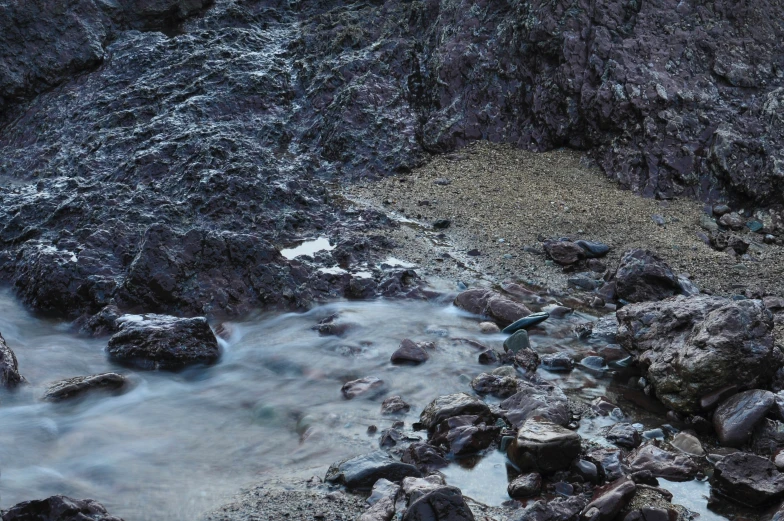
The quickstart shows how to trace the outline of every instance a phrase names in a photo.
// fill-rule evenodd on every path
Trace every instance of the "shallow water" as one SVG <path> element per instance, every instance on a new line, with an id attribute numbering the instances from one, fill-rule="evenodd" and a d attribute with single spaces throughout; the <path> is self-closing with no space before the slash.
<path id="1" fill-rule="evenodd" d="M 21 501 L 56 494 L 93 498 L 105 504 L 111 512 L 128 520 L 191 520 L 226 501 L 243 486 L 262 480 L 265 472 L 322 473 L 325 466 L 341 458 L 378 448 L 378 438 L 367 434 L 368 426 L 389 427 L 394 419 L 380 415 L 380 403 L 385 396 L 400 394 L 413 408 L 403 419 L 409 428 L 425 405 L 438 395 L 470 391 L 469 380 L 487 368 L 477 363 L 478 349 L 456 339 L 469 338 L 500 349 L 505 335 L 481 335 L 477 328 L 478 319 L 445 302 L 384 301 L 331 303 L 300 314 L 262 315 L 241 323 L 226 324 L 231 337 L 222 344 L 224 353 L 218 365 L 176 373 L 134 372 L 108 362 L 104 351 L 107 339 L 86 339 L 69 334 L 66 325 L 33 318 L 7 292 L 0 294 L 0 331 L 19 359 L 20 372 L 31 382 L 15 393 L 0 393 L 0 509 Z M 119 396 L 97 396 L 75 403 L 48 404 L 39 400 L 47 384 L 57 379 L 112 370 L 132 376 L 133 390 Z M 449 481 L 477 500 L 496 505 L 506 500 L 507 473 L 504 454 L 492 452 L 474 466 L 454 464 L 444 472 Z M 569 333 L 575 324 L 592 318 L 577 314 L 567 319 L 547 321 L 531 343 L 543 352 L 565 350 L 577 353 L 587 349 Z M 541 373 L 557 382 L 571 395 L 588 401 L 605 392 L 607 382 L 577 369 L 570 374 Z M 388 359 L 403 338 L 436 342 L 430 361 L 416 367 L 391 365 Z M 345 381 L 373 375 L 385 380 L 385 390 L 372 398 L 343 399 L 339 389 Z M 321 336 L 311 328 L 320 320 L 338 313 L 337 322 L 351 324 L 343 336 Z M 700 492 L 681 487 L 685 495 L 700 503 Z M 582 426 L 589 435 L 591 425 Z"/>

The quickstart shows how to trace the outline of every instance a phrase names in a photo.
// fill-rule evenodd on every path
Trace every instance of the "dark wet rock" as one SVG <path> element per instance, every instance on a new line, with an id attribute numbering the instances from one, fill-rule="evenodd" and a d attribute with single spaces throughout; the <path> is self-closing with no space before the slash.
<path id="1" fill-rule="evenodd" d="M 582 248 L 586 257 L 591 258 L 597 258 L 602 257 L 609 253 L 610 247 L 607 245 L 599 242 L 582 240 L 578 240 L 574 243 Z"/>
<path id="2" fill-rule="evenodd" d="M 680 289 L 677 277 L 668 265 L 654 253 L 647 250 L 635 249 L 629 251 L 624 254 L 614 275 L 615 287 L 617 297 L 631 303 L 660 300 L 678 294 Z"/>
<path id="3" fill-rule="evenodd" d="M 770 460 L 751 454 L 739 452 L 724 457 L 716 464 L 711 486 L 723 495 L 741 503 L 751 506 L 758 506 L 784 497 L 784 475 L 779 472 Z"/>
<path id="4" fill-rule="evenodd" d="M 612 344 L 616 343 L 616 339 L 618 327 L 618 320 L 615 313 L 601 316 L 597 321 L 580 324 L 575 330 L 579 338 L 590 343 Z"/>
<path id="5" fill-rule="evenodd" d="M 649 471 L 653 477 L 666 479 L 672 481 L 687 481 L 693 479 L 698 472 L 698 468 L 694 462 L 687 456 L 672 453 L 664 450 L 652 444 L 648 444 L 639 448 L 629 455 L 628 461 L 632 472 Z"/>
<path id="6" fill-rule="evenodd" d="M 568 287 L 589 292 L 593 291 L 600 286 L 601 282 L 593 277 L 592 275 L 580 274 L 567 278 L 567 285 Z"/>
<path id="7" fill-rule="evenodd" d="M 677 511 L 673 509 L 662 508 L 658 507 L 647 506 L 630 511 L 623 519 L 623 521 L 675 521 L 680 518 Z"/>
<path id="8" fill-rule="evenodd" d="M 446 459 L 446 454 L 444 450 L 439 447 L 423 442 L 414 442 L 406 448 L 401 457 L 401 461 L 414 465 L 424 473 L 429 473 L 435 470 L 446 467 L 449 463 Z"/>
<path id="9" fill-rule="evenodd" d="M 527 329 L 543 322 L 549 318 L 549 313 L 545 312 L 537 312 L 531 314 L 516 321 L 503 329 L 502 332 L 506 334 L 512 334 L 521 329 Z"/>
<path id="10" fill-rule="evenodd" d="M 471 387 L 479 394 L 490 394 L 502 398 L 506 398 L 516 393 L 518 380 L 516 378 L 486 373 L 482 373 L 474 378 L 471 383 Z"/>
<path id="11" fill-rule="evenodd" d="M 708 296 L 680 297 L 660 302 L 634 304 L 624 307 L 617 312 L 619 322 L 618 341 L 647 371 L 646 377 L 655 389 L 656 397 L 669 408 L 684 413 L 698 413 L 702 397 L 729 386 L 764 387 L 782 364 L 781 354 L 775 349 L 772 334 L 772 317 L 761 301 L 748 299 L 740 301 Z"/>
<path id="12" fill-rule="evenodd" d="M 123 521 L 118 517 L 110 515 L 102 504 L 90 499 L 79 500 L 57 494 L 46 499 L 22 502 L 0 513 L 3 521 Z"/>
<path id="13" fill-rule="evenodd" d="M 384 451 L 377 451 L 348 459 L 334 464 L 328 469 L 325 480 L 329 482 L 342 484 L 351 489 L 370 490 L 376 481 L 383 478 L 395 482 L 399 481 L 406 477 L 421 477 L 421 472 L 413 465 L 396 461 Z"/>
<path id="14" fill-rule="evenodd" d="M 618 344 L 610 344 L 600 347 L 596 350 L 597 354 L 607 361 L 609 363 L 621 361 L 628 358 L 630 354 Z"/>
<path id="15" fill-rule="evenodd" d="M 600 375 L 607 370 L 607 367 L 605 361 L 602 357 L 594 355 L 590 355 L 583 358 L 580 362 L 580 366 L 583 370 L 587 370 L 589 372 Z"/>
<path id="16" fill-rule="evenodd" d="M 769 456 L 784 448 L 784 424 L 780 421 L 767 418 L 763 418 L 757 425 L 752 435 L 751 442 L 751 448 L 756 454 Z"/>
<path id="17" fill-rule="evenodd" d="M 492 365 L 498 363 L 499 359 L 499 355 L 494 349 L 489 349 L 479 354 L 478 358 L 478 362 L 483 365 Z"/>
<path id="18" fill-rule="evenodd" d="M 735 394 L 720 404 L 713 415 L 713 421 L 717 436 L 722 445 L 732 447 L 740 447 L 748 441 L 756 425 L 768 412 L 774 406 L 774 394 L 769 391 L 755 389 Z"/>
<path id="19" fill-rule="evenodd" d="M 511 351 L 502 355 L 502 361 L 505 363 L 512 363 L 526 372 L 530 374 L 534 373 L 539 365 L 541 360 L 537 352 L 530 348 L 526 349 L 521 349 L 513 353 Z"/>
<path id="20" fill-rule="evenodd" d="M 445 486 L 429 492 L 411 503 L 403 516 L 401 521 L 474 521 L 474 516 L 464 499 L 459 489 L 455 487 Z"/>
<path id="21" fill-rule="evenodd" d="M 6 343 L 4 339 L 0 333 L 0 386 L 11 389 L 24 382 L 24 378 L 19 374 L 18 367 L 18 363 L 15 354 Z"/>
<path id="22" fill-rule="evenodd" d="M 343 395 L 346 399 L 352 399 L 358 396 L 369 393 L 374 394 L 383 390 L 384 386 L 384 381 L 376 377 L 363 377 L 363 378 L 347 382 L 342 386 L 341 391 Z"/>
<path id="23" fill-rule="evenodd" d="M 430 439 L 431 444 L 444 446 L 452 454 L 456 456 L 462 456 L 476 453 L 489 447 L 495 441 L 501 429 L 494 425 L 487 425 L 483 419 L 477 416 L 468 415 L 451 417 L 438 424 Z"/>
<path id="24" fill-rule="evenodd" d="M 541 361 L 542 368 L 548 371 L 555 372 L 568 372 L 574 369 L 574 360 L 566 353 L 556 353 L 542 356 Z"/>
<path id="25" fill-rule="evenodd" d="M 392 354 L 390 359 L 393 364 L 403 364 L 418 365 L 428 360 L 429 356 L 423 344 L 427 343 L 416 343 L 409 339 L 404 339 L 397 350 Z"/>
<path id="26" fill-rule="evenodd" d="M 451 224 L 451 221 L 448 219 L 437 219 L 433 224 L 433 228 L 436 229 L 444 229 L 448 228 Z"/>
<path id="27" fill-rule="evenodd" d="M 538 419 L 528 419 L 519 429 L 515 440 L 507 449 L 507 456 L 522 470 L 536 470 L 547 474 L 564 469 L 568 469 L 574 459 L 579 455 L 581 448 L 581 441 L 578 434 L 549 421 Z"/>
<path id="28" fill-rule="evenodd" d="M 147 314 L 145 315 L 124 315 L 118 319 L 119 331 L 109 339 L 107 351 L 112 359 L 122 364 L 144 369 L 177 370 L 195 364 L 215 364 L 220 356 L 220 350 L 216 339 L 205 318 L 179 318 L 163 315 Z"/>
<path id="29" fill-rule="evenodd" d="M 472 313 L 488 317 L 505 326 L 531 314 L 530 310 L 520 303 L 512 300 L 498 293 L 491 290 L 479 289 L 470 289 L 459 294 L 455 299 L 454 304 L 458 307 Z"/>
<path id="30" fill-rule="evenodd" d="M 705 455 L 705 452 L 699 439 L 692 434 L 682 431 L 674 436 L 670 443 L 673 447 L 690 456 L 701 457 Z"/>
<path id="31" fill-rule="evenodd" d="M 395 504 L 397 496 L 401 488 L 400 486 L 388 480 L 381 478 L 373 486 L 371 496 L 366 500 L 370 507 L 359 517 L 358 521 L 387 521 L 391 520 L 395 513 Z"/>
<path id="32" fill-rule="evenodd" d="M 567 397 L 558 386 L 546 383 L 536 384 L 521 380 L 518 384 L 518 392 L 500 403 L 500 408 L 505 412 L 505 416 L 511 424 L 520 427 L 530 418 L 540 417 L 562 426 L 568 425 L 571 420 L 571 414 Z"/>
<path id="33" fill-rule="evenodd" d="M 382 402 L 381 406 L 381 410 L 382 414 L 387 415 L 407 413 L 410 409 L 410 405 L 404 401 L 401 397 L 396 395 L 387 398 Z"/>
<path id="34" fill-rule="evenodd" d="M 95 375 L 75 377 L 59 381 L 52 384 L 47 388 L 43 396 L 44 400 L 56 402 L 74 398 L 82 396 L 88 393 L 99 391 L 120 391 L 126 384 L 126 378 L 120 374 L 114 373 L 104 373 Z"/>
<path id="35" fill-rule="evenodd" d="M 712 210 L 715 215 L 720 217 L 727 213 L 731 212 L 731 208 L 726 204 L 721 203 L 713 206 Z"/>
<path id="36" fill-rule="evenodd" d="M 597 464 L 601 469 L 606 480 L 611 481 L 615 481 L 624 475 L 627 470 L 621 459 L 622 454 L 620 449 L 613 449 L 607 448 L 605 449 L 597 449 L 587 454 L 587 458 Z"/>
<path id="37" fill-rule="evenodd" d="M 583 510 L 581 514 L 581 519 L 592 521 L 612 521 L 628 504 L 636 492 L 637 486 L 630 478 L 622 478 L 602 487 L 595 489 L 593 497 Z"/>
<path id="38" fill-rule="evenodd" d="M 455 416 L 475 415 L 481 418 L 492 418 L 490 408 L 482 401 L 465 393 L 454 394 L 441 396 L 432 401 L 420 414 L 420 422 L 425 429 L 432 430 L 436 428 L 442 421 Z"/>
<path id="39" fill-rule="evenodd" d="M 393 427 L 379 431 L 379 447 L 383 449 L 394 447 L 402 443 L 409 443 L 415 441 L 421 441 L 421 438 L 409 436 L 405 434 L 398 429 Z"/>
<path id="40" fill-rule="evenodd" d="M 585 459 L 579 459 L 572 463 L 571 471 L 578 476 L 584 481 L 591 483 L 598 483 L 601 479 L 601 475 L 599 469 L 596 464 Z"/>
<path id="41" fill-rule="evenodd" d="M 587 500 L 580 496 L 572 496 L 570 497 L 559 497 L 547 502 L 543 501 L 537 501 L 529 505 L 521 511 L 513 513 L 508 519 L 508 521 L 578 521 L 580 512 L 585 508 Z"/>
<path id="42" fill-rule="evenodd" d="M 536 496 L 540 494 L 542 487 L 542 478 L 540 474 L 534 472 L 522 474 L 510 482 L 507 488 L 509 496 L 516 499 Z"/>
<path id="43" fill-rule="evenodd" d="M 503 346 L 505 351 L 511 352 L 515 354 L 523 350 L 529 350 L 531 349 L 529 337 L 527 331 L 523 330 L 518 330 L 504 341 Z"/>
<path id="44" fill-rule="evenodd" d="M 630 449 L 636 448 L 643 441 L 639 431 L 629 423 L 617 423 L 607 433 L 606 438 L 613 443 L 618 446 Z"/>
<path id="45" fill-rule="evenodd" d="M 573 265 L 586 257 L 586 251 L 578 245 L 569 241 L 555 241 L 551 240 L 544 243 L 544 249 L 548 256 L 555 262 L 563 266 Z"/>

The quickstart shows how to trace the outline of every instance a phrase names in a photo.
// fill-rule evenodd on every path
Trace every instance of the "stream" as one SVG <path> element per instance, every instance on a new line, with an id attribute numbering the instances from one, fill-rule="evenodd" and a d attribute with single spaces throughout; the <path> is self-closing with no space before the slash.
<path id="1" fill-rule="evenodd" d="M 191 520 L 222 504 L 243 487 L 263 480 L 266 473 L 322 475 L 326 466 L 338 460 L 378 448 L 378 436 L 367 435 L 369 425 L 387 429 L 395 419 L 404 419 L 408 434 L 425 436 L 409 430 L 422 409 L 438 395 L 470 391 L 470 379 L 489 368 L 477 363 L 478 349 L 457 339 L 473 339 L 500 350 L 505 334 L 483 335 L 478 329 L 479 318 L 455 308 L 448 297 L 438 301 L 336 301 L 302 313 L 262 314 L 240 322 L 224 324 L 226 340 L 221 340 L 223 355 L 218 365 L 175 373 L 132 371 L 109 362 L 105 353 L 106 339 L 88 339 L 69 333 L 68 324 L 35 318 L 25 311 L 9 291 L 0 292 L 0 331 L 18 358 L 20 371 L 30 382 L 14 393 L 0 392 L 0 509 L 22 501 L 57 494 L 96 499 L 125 521 L 158 520 Z M 493 506 L 508 501 L 506 457 L 495 450 L 477 461 L 454 463 L 443 471 L 448 483 L 459 486 L 467 496 Z M 47 385 L 57 379 L 110 371 L 121 372 L 132 380 L 131 389 L 120 396 L 94 395 L 76 402 L 48 403 L 40 400 Z M 566 351 L 577 355 L 587 347 L 571 332 L 576 325 L 596 318 L 575 312 L 563 319 L 549 319 L 531 337 L 532 345 L 541 352 Z M 611 379 L 578 369 L 568 373 L 548 373 L 540 368 L 541 375 L 557 382 L 573 398 L 587 402 L 606 393 Z M 416 367 L 391 365 L 388 359 L 403 338 L 436 342 L 430 360 Z M 704 521 L 724 519 L 706 509 L 707 483 L 680 484 L 661 482 Z M 373 375 L 385 380 L 384 392 L 370 398 L 343 399 L 340 389 L 345 381 Z M 403 418 L 381 416 L 379 403 L 389 395 L 400 395 L 412 408 Z M 342 336 L 322 336 L 312 327 L 320 321 L 337 313 L 336 323 L 347 324 Z M 642 421 L 647 429 L 657 427 L 667 420 L 648 415 Z M 580 434 L 592 433 L 592 424 L 583 422 Z"/>

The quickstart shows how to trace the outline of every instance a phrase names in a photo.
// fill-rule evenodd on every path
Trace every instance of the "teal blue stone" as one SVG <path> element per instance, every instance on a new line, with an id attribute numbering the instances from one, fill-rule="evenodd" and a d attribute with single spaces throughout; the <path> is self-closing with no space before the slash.
<path id="1" fill-rule="evenodd" d="M 503 346 L 505 350 L 516 354 L 520 351 L 530 349 L 530 344 L 527 331 L 525 330 L 519 330 L 505 340 Z"/>
<path id="2" fill-rule="evenodd" d="M 746 225 L 749 229 L 751 232 L 755 232 L 755 233 L 759 231 L 763 228 L 763 224 L 761 222 L 754 220 L 755 221 L 750 221 L 746 223 Z"/>
<path id="3" fill-rule="evenodd" d="M 502 330 L 502 333 L 509 334 L 513 333 L 521 329 L 526 329 L 542 322 L 549 318 L 549 313 L 545 312 L 537 312 L 522 318 L 516 321 Z"/>

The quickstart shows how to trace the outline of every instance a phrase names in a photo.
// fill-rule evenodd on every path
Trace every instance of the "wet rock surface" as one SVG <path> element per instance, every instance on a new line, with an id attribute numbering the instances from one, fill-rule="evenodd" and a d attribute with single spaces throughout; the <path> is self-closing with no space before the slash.
<path id="1" fill-rule="evenodd" d="M 660 300 L 678 294 L 680 290 L 680 285 L 677 277 L 666 263 L 654 253 L 646 250 L 636 249 L 625 253 L 614 275 L 616 293 L 619 298 L 631 303 Z"/>
<path id="2" fill-rule="evenodd" d="M 548 474 L 559 470 L 568 468 L 574 459 L 579 455 L 581 448 L 580 436 L 576 433 L 553 423 L 544 420 L 530 419 L 521 426 L 514 441 L 507 450 L 509 458 L 522 470 L 536 470 Z"/>
<path id="3" fill-rule="evenodd" d="M 4 511 L 0 511 L 0 515 L 4 521 L 123 521 L 118 517 L 110 515 L 102 504 L 90 499 L 79 500 L 57 494 L 46 499 L 27 501 L 16 505 Z"/>
<path id="4" fill-rule="evenodd" d="M 739 393 L 727 399 L 718 406 L 713 416 L 713 421 L 717 436 L 722 445 L 730 447 L 739 447 L 745 444 L 750 438 L 755 427 L 774 405 L 774 394 L 769 391 L 756 389 Z"/>
<path id="5" fill-rule="evenodd" d="M 89 393 L 102 391 L 107 392 L 119 391 L 125 386 L 127 382 L 125 377 L 116 373 L 105 373 L 95 375 L 75 377 L 56 382 L 48 386 L 42 398 L 47 401 L 57 402 L 71 399 L 83 396 Z"/>
<path id="6" fill-rule="evenodd" d="M 648 471 L 653 478 L 662 478 L 674 481 L 687 481 L 692 479 L 698 474 L 698 467 L 688 456 L 671 453 L 652 444 L 646 444 L 635 451 L 629 456 L 628 461 L 632 472 Z"/>
<path id="7" fill-rule="evenodd" d="M 619 322 L 618 341 L 628 351 L 633 354 L 642 366 L 647 368 L 647 375 L 655 389 L 657 398 L 668 407 L 680 412 L 697 412 L 700 408 L 700 401 L 704 396 L 731 385 L 762 387 L 769 382 L 775 372 L 781 365 L 781 355 L 774 347 L 772 332 L 772 317 L 760 300 L 746 300 L 734 301 L 722 298 L 705 296 L 679 297 L 660 302 L 633 304 L 622 308 L 617 314 Z"/>
<path id="8" fill-rule="evenodd" d="M 531 314 L 530 310 L 520 303 L 514 301 L 498 293 L 491 290 L 477 289 L 472 289 L 460 293 L 454 300 L 455 305 L 469 312 L 489 317 L 493 319 L 501 325 L 506 326 L 513 323 L 519 319 Z"/>
<path id="9" fill-rule="evenodd" d="M 784 477 L 770 460 L 751 454 L 739 452 L 727 456 L 717 463 L 713 480 L 713 486 L 722 494 L 736 501 L 752 506 L 757 506 L 781 498 L 784 494 Z"/>
<path id="10" fill-rule="evenodd" d="M 425 429 L 433 430 L 443 421 L 456 416 L 463 416 L 470 415 L 482 418 L 488 418 L 492 416 L 490 409 L 486 403 L 465 393 L 458 393 L 456 394 L 441 396 L 432 401 L 421 413 L 419 421 Z"/>
<path id="11" fill-rule="evenodd" d="M 377 481 L 382 478 L 394 482 L 399 481 L 406 477 L 421 477 L 420 471 L 412 465 L 394 460 L 390 455 L 383 451 L 378 451 L 359 456 L 334 464 L 327 472 L 326 481 L 342 484 L 351 489 L 370 490 Z"/>
<path id="12" fill-rule="evenodd" d="M 217 341 L 205 318 L 196 318 L 182 319 L 170 316 L 149 314 L 147 315 L 124 315 L 118 319 L 119 331 L 109 339 L 107 351 L 112 359 L 122 364 L 144 369 L 178 370 L 194 364 L 213 364 L 220 358 L 220 350 Z"/>
<path id="13" fill-rule="evenodd" d="M 19 374 L 18 367 L 18 362 L 14 353 L 6 343 L 5 339 L 0 334 L 0 386 L 11 389 L 24 382 L 24 378 Z"/>
<path id="14" fill-rule="evenodd" d="M 404 339 L 397 350 L 391 355 L 390 360 L 393 364 L 401 364 L 418 365 L 428 360 L 429 356 L 426 349 L 426 343 L 416 343 L 409 339 Z"/>

